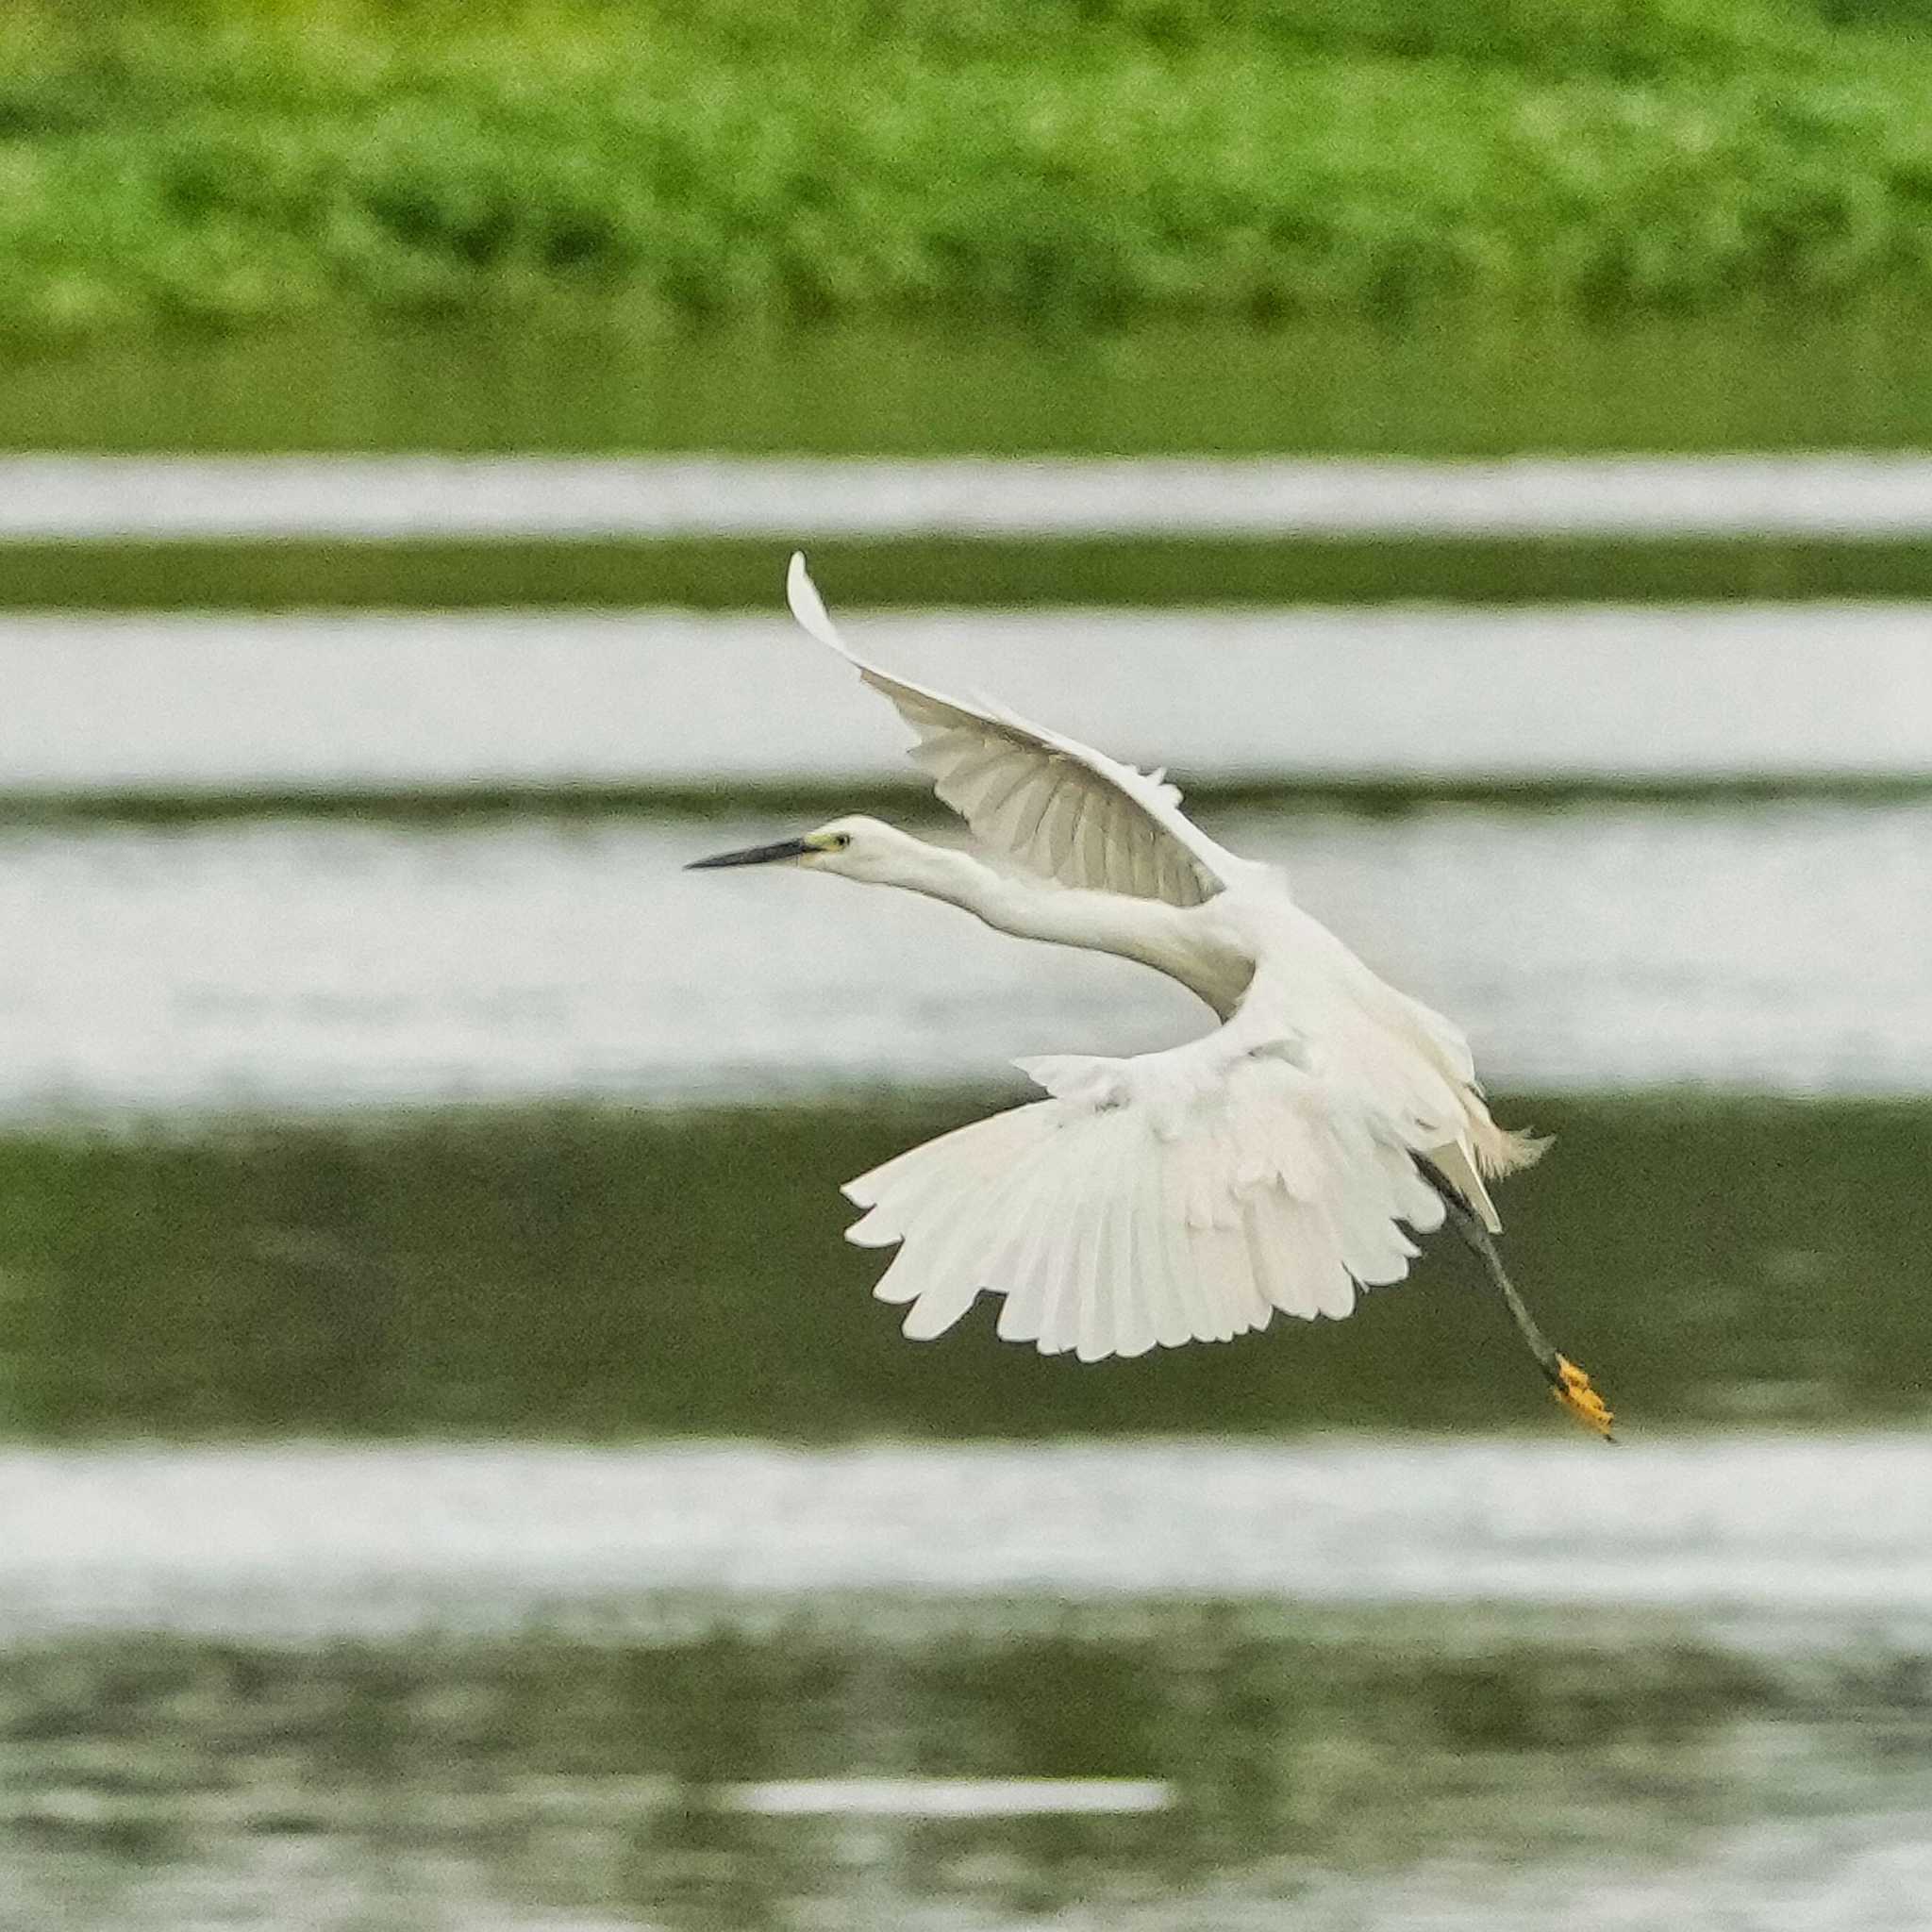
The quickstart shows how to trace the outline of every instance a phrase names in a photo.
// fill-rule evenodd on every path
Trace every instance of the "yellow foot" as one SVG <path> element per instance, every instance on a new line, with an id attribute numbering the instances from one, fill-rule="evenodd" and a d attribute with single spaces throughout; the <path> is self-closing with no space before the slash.
<path id="1" fill-rule="evenodd" d="M 1612 1440 L 1613 1413 L 1593 1388 L 1587 1373 L 1565 1357 L 1557 1355 L 1558 1378 L 1551 1387 L 1557 1401 L 1583 1424 L 1607 1441 Z"/>

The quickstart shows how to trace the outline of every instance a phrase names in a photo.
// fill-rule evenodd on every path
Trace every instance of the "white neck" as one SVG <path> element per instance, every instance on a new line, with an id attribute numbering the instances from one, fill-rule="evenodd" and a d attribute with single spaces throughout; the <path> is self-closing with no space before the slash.
<path id="1" fill-rule="evenodd" d="M 998 873 L 963 851 L 929 845 L 910 838 L 900 875 L 889 882 L 964 909 L 995 929 L 1021 938 L 1103 952 L 1135 960 L 1177 979 L 1224 1016 L 1247 977 L 1245 965 L 1236 965 L 1233 993 L 1229 991 L 1229 963 L 1208 950 L 1185 911 L 1163 901 L 1094 891 L 1033 884 Z"/>

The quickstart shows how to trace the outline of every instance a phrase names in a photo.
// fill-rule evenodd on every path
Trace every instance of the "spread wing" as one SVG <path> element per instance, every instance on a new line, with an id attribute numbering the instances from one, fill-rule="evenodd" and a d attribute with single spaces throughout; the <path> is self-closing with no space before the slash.
<path id="1" fill-rule="evenodd" d="M 909 755 L 934 779 L 937 794 L 982 841 L 1063 885 L 1161 900 L 1181 908 L 1197 906 L 1223 890 L 1239 862 L 1183 816 L 1177 787 L 993 707 L 969 705 L 897 677 L 862 659 L 848 648 L 830 621 L 800 555 L 793 554 L 787 581 L 791 610 L 806 631 L 851 661 L 865 682 L 890 699 L 919 740 Z"/>
<path id="2" fill-rule="evenodd" d="M 844 1192 L 867 1213 L 846 1232 L 860 1246 L 900 1245 L 874 1295 L 908 1307 L 904 1332 L 926 1340 L 953 1326 L 983 1290 L 1003 1295 L 998 1335 L 1090 1360 L 1199 1340 L 1224 1340 L 1268 1324 L 1275 1311 L 1307 1319 L 1349 1315 L 1360 1289 L 1392 1283 L 1406 1275 L 1418 1234 L 1441 1225 L 1444 1203 L 1418 1173 L 1414 1157 L 1455 1133 L 1456 1098 L 1447 1086 L 1419 1087 L 1393 1106 L 1324 1066 L 1324 1057 L 1276 1024 L 1271 987 L 1262 986 L 1220 1031 L 1173 1049 L 1128 1058 L 1060 1057 L 1020 1063 L 1051 1095 L 966 1125 L 914 1148 L 847 1184 Z"/>

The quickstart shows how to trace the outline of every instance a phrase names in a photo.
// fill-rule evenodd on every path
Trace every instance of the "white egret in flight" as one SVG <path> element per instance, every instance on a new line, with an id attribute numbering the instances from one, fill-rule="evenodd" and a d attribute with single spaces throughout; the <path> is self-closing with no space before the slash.
<path id="1" fill-rule="evenodd" d="M 1501 1227 L 1486 1182 L 1534 1161 L 1543 1143 L 1493 1123 L 1457 1026 L 1384 982 L 1294 901 L 1278 869 L 1234 856 L 1188 821 L 1174 786 L 991 706 L 965 704 L 885 672 L 846 648 L 798 555 L 787 589 L 796 620 L 894 705 L 918 740 L 910 754 L 976 836 L 1038 876 L 1028 880 L 863 816 L 842 817 L 799 838 L 695 861 L 695 869 L 784 862 L 861 882 L 902 887 L 961 908 L 1002 933 L 1124 956 L 1177 979 L 1219 1016 L 1218 1029 L 1177 1047 L 1125 1058 L 1059 1055 L 1018 1063 L 1047 1095 L 928 1141 L 848 1183 L 843 1191 L 865 1213 L 847 1234 L 858 1245 L 899 1247 L 874 1293 L 906 1307 L 905 1334 L 928 1340 L 956 1324 L 983 1290 L 1002 1294 L 998 1335 L 1087 1361 L 1199 1340 L 1222 1341 L 1267 1324 L 1273 1313 L 1345 1318 L 1361 1290 L 1399 1281 L 1418 1251 L 1410 1236 L 1452 1224 L 1479 1256 L 1557 1397 L 1584 1424 L 1607 1437 L 1612 1418 L 1585 1374 L 1546 1341 L 1505 1272 L 1491 1238 Z"/>

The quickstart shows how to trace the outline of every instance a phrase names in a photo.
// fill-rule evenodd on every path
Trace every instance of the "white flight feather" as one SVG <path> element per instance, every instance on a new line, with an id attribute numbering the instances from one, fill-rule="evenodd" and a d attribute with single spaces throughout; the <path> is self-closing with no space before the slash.
<path id="1" fill-rule="evenodd" d="M 934 780 L 937 793 L 986 842 L 1064 885 L 1163 899 L 1181 908 L 1199 905 L 1223 889 L 1238 863 L 1181 814 L 1179 790 L 1159 775 L 1142 773 L 1060 734 L 1038 727 L 993 705 L 965 703 L 889 673 L 855 654 L 834 626 L 800 554 L 793 554 L 788 576 L 788 596 L 793 615 L 806 632 L 850 661 L 865 682 L 890 699 L 919 739 L 911 757 Z M 1024 809 L 1008 809 L 1024 796 Z"/>
<path id="2" fill-rule="evenodd" d="M 1126 1059 L 1060 1055 L 1022 1063 L 1048 1096 L 966 1125 L 858 1177 L 845 1191 L 869 1213 L 851 1232 L 862 1244 L 902 1236 L 906 1244 L 877 1287 L 882 1299 L 909 1302 L 905 1332 L 926 1340 L 954 1325 L 982 1290 L 1008 1297 L 998 1325 L 1003 1337 L 1091 1360 L 1197 1340 L 1224 1340 L 1266 1325 L 1274 1313 L 1340 1319 L 1351 1312 L 1358 1291 L 1402 1280 L 1417 1249 L 1409 1236 L 1441 1224 L 1442 1201 L 1417 1174 L 1412 1157 L 1434 1147 L 1441 1129 L 1364 1105 L 1357 1093 L 1268 1048 L 1252 1008 L 1270 1004 L 1272 980 L 1223 1029 L 1184 1046 Z"/>

